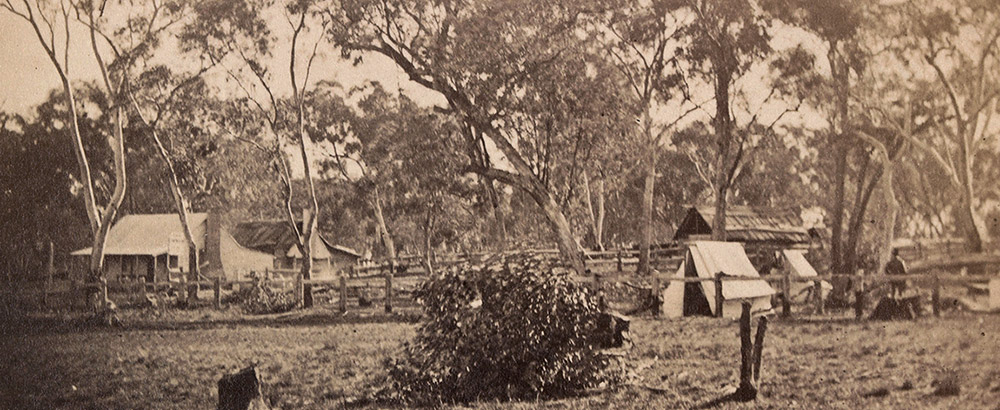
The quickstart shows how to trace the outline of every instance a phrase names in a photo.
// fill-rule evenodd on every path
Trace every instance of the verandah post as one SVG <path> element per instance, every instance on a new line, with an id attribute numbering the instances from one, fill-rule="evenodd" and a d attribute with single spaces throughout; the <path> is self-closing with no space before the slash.
<path id="1" fill-rule="evenodd" d="M 217 309 L 221 309 L 221 294 L 222 282 L 221 277 L 216 276 L 214 279 L 213 289 L 214 295 L 214 304 Z"/>

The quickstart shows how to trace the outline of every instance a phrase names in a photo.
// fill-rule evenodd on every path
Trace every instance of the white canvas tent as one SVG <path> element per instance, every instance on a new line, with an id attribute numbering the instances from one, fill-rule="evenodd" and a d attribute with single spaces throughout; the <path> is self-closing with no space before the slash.
<path id="1" fill-rule="evenodd" d="M 802 250 L 787 249 L 782 251 L 783 267 L 787 273 L 794 277 L 815 277 L 819 275 L 806 259 Z M 790 285 L 790 301 L 803 301 L 807 299 L 814 286 L 814 282 L 793 281 Z M 829 294 L 832 289 L 832 285 L 825 281 L 821 281 L 821 285 L 824 298 Z"/>
<path id="2" fill-rule="evenodd" d="M 690 277 L 713 278 L 719 271 L 729 276 L 759 277 L 758 273 L 751 263 L 740 243 L 707 241 L 697 241 L 689 244 L 685 258 L 677 272 L 676 277 Z M 714 315 L 716 311 L 715 300 L 715 283 L 710 281 L 696 283 L 670 282 L 662 296 L 664 314 L 668 317 L 676 317 L 698 315 Z M 771 297 L 775 292 L 772 287 L 762 280 L 724 282 L 722 292 L 724 301 L 723 308 L 723 316 L 734 318 L 739 317 L 742 311 L 740 305 L 745 300 L 751 302 L 751 311 L 755 313 L 771 310 Z"/>

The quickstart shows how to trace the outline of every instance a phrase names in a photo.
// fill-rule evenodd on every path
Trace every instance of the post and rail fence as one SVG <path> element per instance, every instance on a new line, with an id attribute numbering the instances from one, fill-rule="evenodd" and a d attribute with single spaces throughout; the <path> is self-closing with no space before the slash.
<path id="1" fill-rule="evenodd" d="M 674 273 L 683 259 L 683 249 L 679 247 L 652 250 L 654 271 L 648 275 L 636 276 L 633 267 L 637 262 L 638 250 L 615 250 L 584 253 L 585 259 L 590 274 L 585 276 L 572 275 L 576 281 L 589 282 L 599 291 L 609 284 L 639 280 L 649 283 L 648 291 L 658 300 L 661 290 L 675 283 L 691 283 L 714 282 L 716 291 L 717 307 L 725 304 L 718 302 L 724 282 L 764 280 L 787 296 L 791 293 L 792 283 L 813 282 L 813 289 L 821 289 L 821 282 L 842 278 L 850 278 L 863 289 L 893 281 L 909 281 L 931 288 L 931 304 L 934 315 L 940 315 L 941 289 L 944 285 L 978 285 L 998 279 L 991 276 L 940 275 L 936 269 L 979 263 L 1000 264 L 1000 255 L 967 255 L 930 263 L 915 262 L 911 267 L 912 274 L 899 276 L 831 274 L 808 277 L 795 276 L 790 273 L 755 277 L 716 275 L 712 277 L 677 277 Z M 391 313 L 398 304 L 393 301 L 408 294 L 426 277 L 426 273 L 408 272 L 393 273 L 392 265 L 388 263 L 361 267 L 355 265 L 347 272 L 331 278 L 303 280 L 297 270 L 269 270 L 264 274 L 269 285 L 291 291 L 301 299 L 306 284 L 329 292 L 341 312 L 348 312 L 351 299 L 372 299 L 365 292 L 375 289 L 381 290 L 384 310 Z M 134 300 L 149 292 L 174 291 L 180 294 L 189 286 L 212 290 L 212 305 L 220 309 L 223 305 L 224 289 L 235 290 L 256 284 L 254 280 L 229 280 L 222 278 L 204 278 L 198 281 L 160 282 L 107 282 L 53 281 L 50 276 L 45 280 L 37 300 L 50 305 L 53 299 L 51 295 L 60 293 L 81 294 L 83 289 L 94 289 L 107 298 L 109 286 L 115 294 L 124 293 Z M 493 253 L 451 255 L 435 260 L 436 266 L 442 267 L 481 262 Z M 812 292 L 813 312 L 822 315 L 826 304 L 822 291 Z M 405 256 L 397 259 L 395 266 L 410 264 L 414 268 L 422 268 L 422 256 Z M 866 299 L 866 292 L 855 289 L 855 313 L 860 316 Z M 780 307 L 782 316 L 791 316 L 790 298 L 784 297 Z M 541 255 L 559 256 L 555 250 L 535 250 L 527 252 Z M 654 316 L 660 312 L 660 305 L 653 307 Z M 722 309 L 717 309 L 716 315 L 722 315 Z"/>

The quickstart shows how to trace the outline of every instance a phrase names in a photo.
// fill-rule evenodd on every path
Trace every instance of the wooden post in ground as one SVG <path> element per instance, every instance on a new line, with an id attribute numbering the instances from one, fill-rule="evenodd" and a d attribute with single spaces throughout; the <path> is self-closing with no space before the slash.
<path id="1" fill-rule="evenodd" d="M 221 301 L 221 296 L 222 282 L 221 277 L 216 276 L 214 279 L 213 289 L 214 295 L 214 304 L 217 309 L 221 309 L 222 304 Z"/>
<path id="2" fill-rule="evenodd" d="M 385 277 L 385 313 L 392 313 L 392 305 L 393 289 L 392 285 L 393 275 L 392 269 L 390 268 Z"/>
<path id="3" fill-rule="evenodd" d="M 662 311 L 661 288 L 661 279 L 657 271 L 654 274 L 652 286 L 652 301 L 653 305 L 652 309 L 652 313 L 654 317 L 659 317 Z"/>
<path id="4" fill-rule="evenodd" d="M 740 335 L 740 351 L 741 361 L 739 386 L 733 396 L 736 401 L 748 401 L 756 399 L 758 393 L 763 344 L 768 322 L 767 317 L 761 317 L 759 322 L 756 337 L 751 343 L 751 303 L 745 300 L 741 305 L 742 310 L 739 323 Z"/>
<path id="5" fill-rule="evenodd" d="M 345 275 L 341 275 L 339 281 L 340 279 L 339 287 L 340 291 L 339 292 L 340 297 L 339 298 L 339 306 L 342 313 L 347 313 L 347 280 Z"/>
<path id="6" fill-rule="evenodd" d="M 940 298 L 941 282 L 939 276 L 935 273 L 933 281 L 933 288 L 931 300 L 933 314 L 936 318 L 940 316 Z"/>
<path id="7" fill-rule="evenodd" d="M 761 316 L 759 321 L 754 343 L 753 360 L 753 368 L 752 377 L 755 386 L 760 386 L 760 370 L 762 358 L 762 353 L 763 343 L 768 322 L 768 316 Z"/>
<path id="8" fill-rule="evenodd" d="M 864 314 L 865 298 L 866 295 L 865 290 L 864 275 L 858 275 L 857 284 L 855 291 L 855 303 L 854 307 L 856 319 L 862 319 Z"/>
<path id="9" fill-rule="evenodd" d="M 783 294 L 782 303 L 782 317 L 791 317 L 791 296 L 792 298 L 791 289 L 791 269 L 786 268 L 785 271 L 782 283 L 782 290 Z"/>
<path id="10" fill-rule="evenodd" d="M 820 315 L 824 314 L 824 301 L 822 289 L 822 280 L 814 280 L 814 292 L 816 308 L 816 314 Z"/>
<path id="11" fill-rule="evenodd" d="M 753 383 L 752 377 L 753 355 L 753 347 L 751 339 L 751 304 L 745 300 L 741 305 L 742 311 L 739 322 L 740 350 L 741 363 L 740 364 L 740 383 L 735 395 L 737 399 L 744 401 L 751 400 L 756 397 L 756 387 Z"/>
<path id="12" fill-rule="evenodd" d="M 722 278 L 724 274 L 722 272 L 718 272 L 715 277 L 715 302 L 716 310 L 715 315 L 718 319 L 723 317 L 724 304 L 723 283 Z"/>
<path id="13" fill-rule="evenodd" d="M 295 275 L 295 281 L 294 283 L 296 295 L 298 301 L 304 305 L 305 298 L 303 276 L 300 272 Z"/>
<path id="14" fill-rule="evenodd" d="M 617 254 L 617 270 L 619 273 L 623 272 L 624 268 L 623 261 L 623 254 L 621 249 L 618 249 Z"/>

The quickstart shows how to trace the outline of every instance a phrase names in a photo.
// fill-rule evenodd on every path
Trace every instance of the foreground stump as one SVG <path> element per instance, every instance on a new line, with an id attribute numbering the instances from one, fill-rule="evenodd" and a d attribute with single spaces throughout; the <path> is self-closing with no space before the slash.
<path id="1" fill-rule="evenodd" d="M 763 343 L 767 327 L 768 318 L 764 316 L 760 318 L 755 340 L 751 342 L 751 303 L 744 301 L 742 305 L 742 312 L 740 320 L 741 357 L 740 380 L 739 386 L 732 397 L 737 401 L 751 401 L 756 399 L 760 380 L 760 372 Z"/>
<path id="2" fill-rule="evenodd" d="M 268 407 L 263 399 L 261 387 L 262 383 L 259 375 L 254 367 L 250 366 L 234 374 L 226 375 L 219 379 L 218 384 L 218 395 L 219 399 L 217 409 L 222 410 L 266 410 Z"/>

